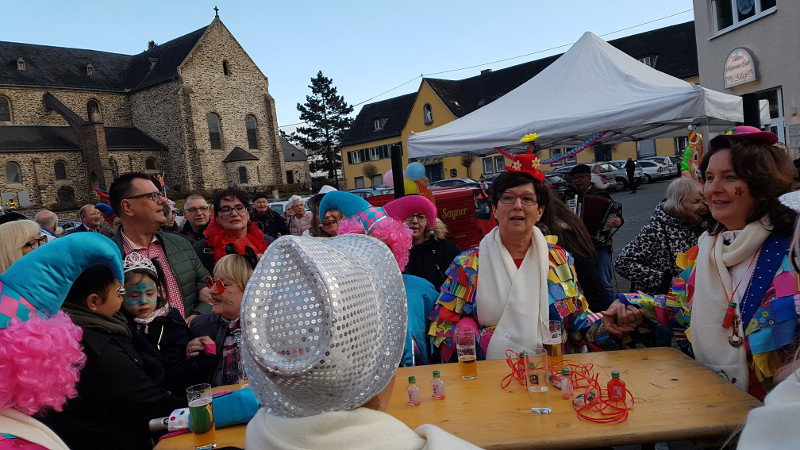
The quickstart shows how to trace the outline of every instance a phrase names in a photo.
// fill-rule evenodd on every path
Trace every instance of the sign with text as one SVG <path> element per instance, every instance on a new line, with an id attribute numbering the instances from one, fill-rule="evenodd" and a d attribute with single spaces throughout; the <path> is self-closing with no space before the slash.
<path id="1" fill-rule="evenodd" d="M 724 71 L 724 88 L 728 89 L 748 83 L 758 81 L 758 75 L 755 58 L 749 49 L 739 47 L 731 51 L 726 60 Z"/>

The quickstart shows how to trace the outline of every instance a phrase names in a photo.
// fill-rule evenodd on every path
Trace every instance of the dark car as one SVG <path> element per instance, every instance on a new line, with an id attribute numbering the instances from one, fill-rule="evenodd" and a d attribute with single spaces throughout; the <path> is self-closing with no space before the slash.
<path id="1" fill-rule="evenodd" d="M 564 200 L 570 185 L 560 174 L 554 173 L 546 173 L 544 182 L 550 191 L 557 196 L 562 200 Z"/>
<path id="2" fill-rule="evenodd" d="M 476 180 L 469 178 L 453 178 L 437 181 L 430 184 L 430 187 L 464 187 L 471 188 L 480 187 L 480 182 Z"/>

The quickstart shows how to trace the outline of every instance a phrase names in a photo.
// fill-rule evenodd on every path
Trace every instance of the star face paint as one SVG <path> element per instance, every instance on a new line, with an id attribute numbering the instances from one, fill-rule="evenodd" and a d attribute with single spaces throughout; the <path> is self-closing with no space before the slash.
<path id="1" fill-rule="evenodd" d="M 126 306 L 133 307 L 140 305 L 151 304 L 155 305 L 157 301 L 157 287 L 154 281 L 145 278 L 137 283 L 126 285 L 126 292 L 124 299 Z"/>

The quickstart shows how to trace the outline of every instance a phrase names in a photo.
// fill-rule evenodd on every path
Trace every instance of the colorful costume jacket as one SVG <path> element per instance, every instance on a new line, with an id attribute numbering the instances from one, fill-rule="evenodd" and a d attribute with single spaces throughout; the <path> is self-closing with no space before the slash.
<path id="1" fill-rule="evenodd" d="M 791 262 L 788 251 L 774 274 L 760 274 L 757 269 L 753 276 L 770 276 L 772 281 L 755 312 L 744 328 L 745 342 L 750 372 L 750 386 L 748 390 L 751 395 L 762 400 L 766 394 L 773 386 L 772 378 L 780 367 L 792 361 L 800 333 L 800 290 L 798 286 L 798 275 Z M 641 307 L 643 315 L 658 327 L 659 340 L 668 342 L 670 337 L 675 337 L 679 345 L 691 354 L 691 335 L 690 324 L 696 272 L 695 267 L 699 248 L 695 245 L 685 253 L 679 253 L 676 263 L 682 270 L 667 296 L 662 295 L 655 297 L 636 294 L 619 294 L 631 303 Z"/>
<path id="2" fill-rule="evenodd" d="M 457 256 L 446 272 L 447 278 L 441 288 L 440 294 L 430 318 L 431 324 L 428 334 L 433 338 L 434 346 L 439 347 L 443 362 L 448 362 L 453 350 L 453 334 L 457 323 L 477 324 L 479 329 L 478 358 L 483 360 L 496 324 L 479 324 L 476 306 L 476 299 L 479 262 L 479 248 L 474 247 Z M 562 337 L 574 344 L 589 342 L 602 342 L 608 338 L 600 323 L 602 315 L 590 311 L 576 278 L 571 255 L 561 247 L 549 243 L 549 272 L 547 277 L 550 309 L 549 315 L 552 320 L 563 320 L 565 332 Z M 548 242 L 552 241 L 551 236 L 547 236 Z"/>

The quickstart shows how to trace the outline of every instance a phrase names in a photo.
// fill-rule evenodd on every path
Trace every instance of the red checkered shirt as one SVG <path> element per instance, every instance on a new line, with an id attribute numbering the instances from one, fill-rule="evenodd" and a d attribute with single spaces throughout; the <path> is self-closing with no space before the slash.
<path id="1" fill-rule="evenodd" d="M 184 318 L 186 318 L 184 301 L 179 284 L 170 266 L 163 246 L 155 233 L 148 247 L 143 247 L 137 246 L 121 231 L 123 247 L 126 256 L 134 251 L 141 253 L 149 258 L 158 260 L 162 268 L 165 278 L 169 303 L 172 307 L 176 307 Z"/>

